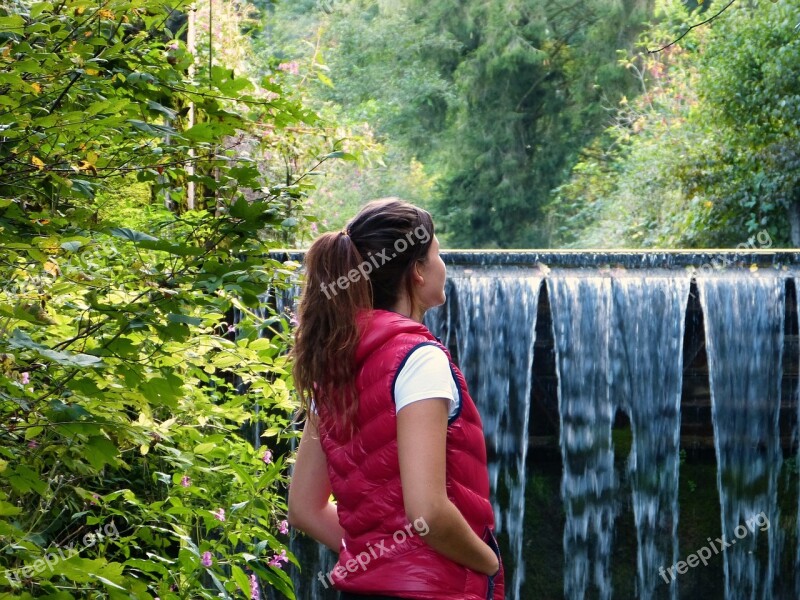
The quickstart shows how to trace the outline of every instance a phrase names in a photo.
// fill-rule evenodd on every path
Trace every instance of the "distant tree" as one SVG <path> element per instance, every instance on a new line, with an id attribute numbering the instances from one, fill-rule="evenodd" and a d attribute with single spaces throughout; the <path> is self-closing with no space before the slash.
<path id="1" fill-rule="evenodd" d="M 379 143 L 384 144 L 392 161 L 388 169 L 406 169 L 405 193 L 413 195 L 413 159 L 419 160 L 430 180 L 436 182 L 432 204 L 448 245 L 496 247 L 547 245 L 549 228 L 541 212 L 551 189 L 564 181 L 580 149 L 607 125 L 609 110 L 623 94 L 636 95 L 636 82 L 617 61 L 617 50 L 629 48 L 652 11 L 652 2 L 599 0 L 578 2 L 563 0 L 499 2 L 470 1 L 455 3 L 438 0 L 342 0 L 314 5 L 299 3 L 277 9 L 297 15 L 298 30 L 277 30 L 274 35 L 306 36 L 307 56 L 324 56 L 327 70 L 319 74 L 313 96 L 337 107 L 354 122 L 369 122 Z M 313 27 L 321 27 L 322 35 L 309 39 Z"/>
<path id="2" fill-rule="evenodd" d="M 736 246 L 763 230 L 776 245 L 800 245 L 800 170 L 800 124 L 798 115 L 800 43 L 796 27 L 800 20 L 800 8 L 794 2 L 762 2 L 732 5 L 711 27 L 698 28 L 660 54 L 649 54 L 645 50 L 625 63 L 638 76 L 645 93 L 617 107 L 614 126 L 584 150 L 569 182 L 559 188 L 548 211 L 550 221 L 557 224 L 557 242 L 580 246 L 614 245 L 684 247 Z M 678 2 L 672 2 L 658 15 L 661 24 L 642 37 L 642 48 L 660 47 L 675 39 L 696 18 Z M 714 14 L 728 3 L 718 1 L 707 8 L 705 14 Z"/>

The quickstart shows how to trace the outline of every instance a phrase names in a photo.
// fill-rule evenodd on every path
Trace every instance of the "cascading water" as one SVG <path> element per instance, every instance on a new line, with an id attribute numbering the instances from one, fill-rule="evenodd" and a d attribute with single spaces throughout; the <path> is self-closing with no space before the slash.
<path id="1" fill-rule="evenodd" d="M 560 443 L 563 465 L 561 490 L 566 516 L 563 542 L 565 559 L 564 594 L 566 598 L 585 598 L 592 579 L 600 599 L 607 600 L 612 592 L 610 567 L 612 537 L 616 513 L 613 495 L 617 486 L 611 433 L 615 408 L 609 393 L 610 373 L 608 360 L 611 299 L 610 278 L 567 271 L 554 270 L 548 279 L 559 381 L 558 396 L 560 419 Z"/>
<path id="2" fill-rule="evenodd" d="M 449 269 L 450 283 L 447 304 L 436 311 L 431 311 L 427 322 L 433 333 L 448 342 L 454 339 L 459 365 L 467 380 L 471 394 L 481 413 L 489 455 L 489 471 L 493 497 L 497 499 L 498 483 L 501 476 L 508 496 L 508 504 L 495 504 L 498 534 L 507 533 L 513 561 L 506 569 L 507 595 L 518 599 L 524 577 L 523 538 L 526 474 L 532 370 L 538 300 L 542 277 L 533 270 L 503 269 L 501 273 L 493 272 Z"/>
<path id="3" fill-rule="evenodd" d="M 630 418 L 633 441 L 628 465 L 637 542 L 637 599 L 677 598 L 677 581 L 659 574 L 678 561 L 678 502 L 680 439 L 680 406 L 682 382 L 684 321 L 691 280 L 689 274 L 664 271 L 646 271 L 642 273 L 615 273 L 612 282 L 612 324 L 610 351 L 613 378 L 612 395 Z"/>
<path id="4" fill-rule="evenodd" d="M 794 572 L 794 588 L 797 593 L 800 593 L 800 543 L 798 543 L 795 555 Z M 794 439 L 797 440 L 799 433 L 798 428 L 800 428 L 800 390 L 798 390 L 795 397 L 797 404 L 796 415 L 797 421 L 795 426 Z M 800 278 L 794 278 L 794 282 L 798 323 L 800 324 L 800 302 L 796 300 L 800 294 L 797 293 L 800 288 Z M 800 540 L 800 494 L 798 494 L 797 503 L 797 520 L 795 531 L 796 539 Z M 800 446 L 798 446 L 797 454 L 795 458 L 796 464 L 800 464 Z"/>
<path id="5" fill-rule="evenodd" d="M 725 576 L 725 596 L 727 600 L 772 598 L 781 545 L 778 526 L 777 481 L 782 459 L 779 432 L 780 389 L 784 324 L 785 279 L 774 271 L 759 270 L 755 272 L 704 274 L 697 279 L 704 314 L 711 389 L 718 485 L 720 497 L 723 541 L 716 543 L 723 555 Z M 767 560 L 760 559 L 758 549 L 764 530 L 767 530 Z"/>

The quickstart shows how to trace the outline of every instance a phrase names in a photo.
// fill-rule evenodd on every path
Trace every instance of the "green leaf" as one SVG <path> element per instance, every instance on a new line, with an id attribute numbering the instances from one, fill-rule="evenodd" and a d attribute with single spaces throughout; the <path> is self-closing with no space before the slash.
<path id="1" fill-rule="evenodd" d="M 192 141 L 197 142 L 214 142 L 218 134 L 218 133 L 213 125 L 209 123 L 203 122 L 195 125 L 189 129 L 183 132 L 183 136 Z"/>
<path id="2" fill-rule="evenodd" d="M 37 249 L 33 248 L 29 248 L 27 251 L 28 255 L 35 260 L 43 264 L 49 260 L 49 256 L 43 252 Z"/>
<path id="3" fill-rule="evenodd" d="M 93 199 L 95 196 L 95 191 L 96 185 L 88 181 L 81 179 L 71 178 L 71 190 L 80 196 L 89 199 Z"/>
<path id="4" fill-rule="evenodd" d="M 123 586 L 117 584 L 106 578 L 96 574 L 93 574 L 93 577 L 105 584 L 106 586 L 121 590 L 126 592 L 126 588 L 122 587 Z"/>
<path id="5" fill-rule="evenodd" d="M 177 407 L 177 401 L 181 394 L 181 380 L 177 375 L 167 374 L 159 377 L 154 377 L 142 383 L 140 386 L 141 391 L 152 403 L 173 408 Z"/>
<path id="6" fill-rule="evenodd" d="M 134 569 L 146 572 L 154 572 L 166 577 L 169 572 L 164 566 L 154 561 L 143 560 L 136 558 L 130 558 L 125 561 L 125 566 Z"/>
<path id="7" fill-rule="evenodd" d="M 177 117 L 177 113 L 173 110 L 166 107 L 152 100 L 147 100 L 147 107 L 151 110 L 158 112 L 166 116 L 168 119 L 173 120 Z"/>
<path id="8" fill-rule="evenodd" d="M 136 242 L 146 241 L 151 242 L 155 242 L 159 241 L 159 239 L 144 233 L 127 228 L 113 228 L 108 232 L 113 236 Z"/>
<path id="9" fill-rule="evenodd" d="M 53 574 L 63 576 L 72 581 L 83 583 L 88 583 L 101 572 L 107 577 L 109 577 L 112 565 L 109 565 L 106 560 L 102 558 L 94 559 L 82 558 L 77 556 L 73 556 L 68 559 L 57 562 L 53 569 Z M 120 569 L 122 565 L 119 565 Z"/>
<path id="10" fill-rule="evenodd" d="M 100 368 L 105 366 L 104 362 L 99 358 L 92 355 L 53 350 L 35 342 L 25 333 L 19 329 L 15 329 L 12 334 L 9 340 L 9 346 L 13 348 L 23 348 L 31 350 L 44 357 L 48 358 L 61 365 L 66 367 L 89 368 Z"/>
<path id="11" fill-rule="evenodd" d="M 43 427 L 39 426 L 34 426 L 26 428 L 24 439 L 26 440 L 30 440 L 38 436 L 43 431 Z"/>
<path id="12" fill-rule="evenodd" d="M 202 324 L 203 320 L 200 318 L 182 314 L 174 313 L 170 313 L 166 316 L 170 322 L 178 323 L 182 323 L 196 326 Z"/>
<path id="13" fill-rule="evenodd" d="M 349 153 L 342 151 L 334 151 L 322 157 L 324 159 L 341 159 L 347 161 L 356 161 L 357 157 Z"/>
<path id="14" fill-rule="evenodd" d="M 24 30 L 25 22 L 22 16 L 15 14 L 4 17 L 0 17 L 0 32 L 5 32 L 17 34 L 23 34 Z"/>
<path id="15" fill-rule="evenodd" d="M 250 591 L 250 582 L 248 577 L 241 568 L 237 565 L 232 565 L 232 572 L 233 578 L 236 583 L 245 595 L 249 595 Z"/>
<path id="16" fill-rule="evenodd" d="M 206 454 L 212 451 L 218 447 L 217 443 L 208 442 L 206 443 L 202 443 L 196 446 L 195 446 L 194 450 L 195 454 Z"/>
<path id="17" fill-rule="evenodd" d="M 333 82 L 328 76 L 321 72 L 317 72 L 317 76 L 320 81 L 325 85 L 331 88 L 335 88 Z"/>
<path id="18" fill-rule="evenodd" d="M 175 243 L 164 240 L 142 240 L 139 245 L 143 248 L 154 250 L 163 251 L 178 256 L 200 256 L 206 251 L 202 248 L 180 243 Z"/>
<path id="19" fill-rule="evenodd" d="M 102 436 L 94 436 L 89 438 L 88 442 L 86 446 L 85 458 L 93 467 L 99 471 L 107 464 L 114 465 L 118 464 L 119 449 L 111 441 Z"/>
<path id="20" fill-rule="evenodd" d="M 74 252 L 81 248 L 84 245 L 83 242 L 77 241 L 68 241 L 70 242 L 65 242 L 60 245 L 61 248 L 68 252 Z"/>
<path id="21" fill-rule="evenodd" d="M 7 502 L 0 500 L 0 517 L 14 516 L 19 514 L 22 512 L 22 508 L 13 505 Z"/>

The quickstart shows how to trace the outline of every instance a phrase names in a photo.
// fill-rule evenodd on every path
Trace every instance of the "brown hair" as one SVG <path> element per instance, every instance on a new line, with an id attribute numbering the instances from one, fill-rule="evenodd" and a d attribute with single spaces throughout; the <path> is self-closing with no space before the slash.
<path id="1" fill-rule="evenodd" d="M 304 263 L 305 281 L 298 312 L 298 324 L 295 333 L 293 376 L 303 410 L 307 410 L 312 399 L 319 413 L 331 416 L 338 433 L 353 432 L 358 403 L 355 381 L 355 353 L 360 338 L 356 320 L 359 311 L 373 309 L 390 309 L 396 305 L 404 288 L 411 296 L 411 272 L 417 261 L 425 261 L 434 235 L 433 223 L 429 212 L 395 198 L 369 201 L 342 231 L 325 233 L 316 239 L 306 254 Z"/>

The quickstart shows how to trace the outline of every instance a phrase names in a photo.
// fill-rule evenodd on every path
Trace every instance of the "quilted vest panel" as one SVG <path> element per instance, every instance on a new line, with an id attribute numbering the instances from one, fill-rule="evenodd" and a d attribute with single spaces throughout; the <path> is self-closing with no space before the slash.
<path id="1" fill-rule="evenodd" d="M 337 565 L 325 580 L 339 589 L 354 592 L 391 595 L 417 599 L 501 600 L 503 596 L 503 572 L 491 578 L 461 566 L 433 550 L 424 542 L 425 522 L 409 523 L 405 514 L 397 453 L 396 414 L 393 392 L 396 377 L 411 352 L 421 344 L 435 344 L 446 353 L 460 392 L 460 410 L 448 423 L 446 443 L 446 487 L 448 496 L 478 535 L 495 548 L 493 511 L 490 504 L 485 442 L 479 413 L 468 392 L 464 378 L 447 351 L 425 326 L 394 312 L 377 310 L 360 314 L 359 323 L 361 334 L 356 354 L 356 387 L 359 397 L 356 432 L 352 438 L 337 438 L 330 416 L 320 412 L 321 441 L 327 460 L 329 477 L 337 503 L 339 520 L 345 532 Z"/>

